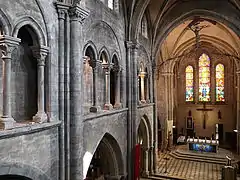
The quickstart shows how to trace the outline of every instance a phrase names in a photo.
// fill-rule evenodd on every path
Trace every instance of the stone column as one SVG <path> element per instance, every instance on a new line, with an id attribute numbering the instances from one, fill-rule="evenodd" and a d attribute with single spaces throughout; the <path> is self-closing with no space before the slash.
<path id="1" fill-rule="evenodd" d="M 146 103 L 145 94 L 145 77 L 146 73 L 144 72 L 140 72 L 140 76 L 139 74 L 140 78 L 141 83 L 140 81 L 141 85 L 141 103 Z"/>
<path id="2" fill-rule="evenodd" d="M 150 156 L 150 174 L 153 175 L 154 173 L 154 165 L 153 167 L 154 163 L 154 146 L 151 146 L 149 150 Z"/>
<path id="3" fill-rule="evenodd" d="M 150 102 L 149 93 L 149 74 L 147 74 L 145 75 L 145 79 L 146 87 L 145 85 L 146 89 L 146 95 L 145 99 L 148 104 Z"/>
<path id="4" fill-rule="evenodd" d="M 174 134 L 172 133 L 173 119 L 173 83 L 173 76 L 174 74 L 170 72 L 165 72 L 162 74 L 164 77 L 165 94 L 166 110 L 166 119 L 164 125 L 165 123 L 164 130 L 164 136 L 163 136 L 165 144 L 164 142 L 164 146 L 166 150 L 166 148 L 171 148 L 172 144 L 173 144 L 173 140 L 172 136 L 169 136 L 169 134 Z"/>
<path id="5" fill-rule="evenodd" d="M 77 5 L 75 5 L 69 9 L 70 23 L 70 82 L 70 97 L 71 127 L 71 157 L 71 180 L 84 179 L 83 175 L 83 155 L 84 157 L 83 150 L 83 115 L 82 106 L 83 102 L 82 93 L 82 85 L 83 67 L 82 56 L 83 58 L 82 49 L 82 44 L 83 39 L 82 34 L 82 25 L 85 19 L 89 14 L 89 12 Z"/>
<path id="6" fill-rule="evenodd" d="M 59 35 L 58 58 L 59 66 L 58 64 L 59 70 L 59 120 L 63 122 L 62 123 L 60 129 L 60 137 L 59 135 L 60 142 L 60 146 L 59 150 L 60 156 L 60 170 L 59 168 L 60 173 L 59 178 L 60 176 L 60 180 L 63 180 L 68 179 L 68 175 L 66 175 L 65 170 L 68 172 L 68 164 L 65 160 L 69 151 L 65 147 L 69 146 L 65 142 L 65 137 L 69 138 L 68 137 L 65 133 L 65 127 L 67 127 L 67 118 L 63 115 L 67 112 L 65 108 L 66 107 L 65 102 L 65 94 L 66 90 L 65 83 L 65 68 L 66 68 L 64 60 L 66 59 L 65 54 L 67 50 L 65 45 L 65 41 L 66 27 L 65 20 L 69 6 L 60 2 L 56 2 L 56 7 L 58 12 L 59 26 Z"/>
<path id="7" fill-rule="evenodd" d="M 156 135 L 153 138 L 153 153 L 152 151 L 153 157 L 153 165 L 152 167 L 153 173 L 157 173 L 157 169 L 158 155 L 158 132 L 159 134 L 158 127 L 158 118 L 157 101 L 157 84 L 156 82 L 159 75 L 158 76 L 158 71 L 155 64 L 154 66 L 153 64 L 152 71 L 152 90 L 152 102 L 154 103 L 153 110 L 153 121 L 154 125 L 153 130 L 153 135 Z M 155 60 L 152 60 L 152 62 L 155 62 Z"/>
<path id="8" fill-rule="evenodd" d="M 143 171 L 144 176 L 147 176 L 145 177 L 149 176 L 149 168 L 148 170 L 149 164 L 149 149 L 147 148 L 145 149 L 144 150 L 144 158 L 145 156 L 144 161 L 145 161 L 144 166 L 144 173 Z"/>
<path id="9" fill-rule="evenodd" d="M 110 102 L 110 73 L 111 65 L 107 64 L 103 64 L 102 63 L 105 74 L 105 83 L 106 97 L 105 96 L 106 101 L 104 107 L 105 110 L 109 110 L 113 109 L 113 107 L 111 103 Z"/>
<path id="10" fill-rule="evenodd" d="M 130 180 L 134 179 L 134 165 L 135 155 L 134 148 L 136 144 L 137 132 L 136 121 L 138 117 L 138 86 L 137 81 L 138 83 L 137 64 L 137 51 L 139 47 L 140 46 L 136 43 L 131 41 L 127 41 L 126 43 L 127 53 L 127 72 L 126 76 L 128 77 L 127 82 L 128 88 L 127 92 L 128 96 L 127 95 L 128 103 L 127 101 L 128 111 L 128 123 L 127 121 L 128 133 L 128 160 L 127 165 L 128 163 L 128 180 Z"/>
<path id="11" fill-rule="evenodd" d="M 101 61 L 99 60 L 95 60 L 95 64 L 93 70 L 93 105 L 90 109 L 90 112 L 98 112 L 102 109 L 101 108 L 99 104 L 99 94 L 98 96 L 99 92 L 98 94 L 99 88 L 99 68 L 101 68 Z"/>
<path id="12" fill-rule="evenodd" d="M 115 101 L 114 108 L 121 108 L 122 104 L 121 106 L 120 97 L 120 83 L 121 77 L 120 79 L 121 75 L 120 77 L 121 71 L 120 69 L 116 69 L 115 73 L 116 75 L 115 80 L 116 80 L 115 95 Z"/>
<path id="13" fill-rule="evenodd" d="M 37 75 L 38 81 L 38 110 L 37 114 L 33 117 L 33 121 L 42 123 L 47 121 L 48 119 L 47 115 L 45 112 L 45 87 L 44 89 L 45 81 L 44 71 L 45 69 L 45 60 L 48 53 L 48 48 L 43 46 L 39 47 L 32 47 L 33 55 L 37 60 L 38 72 L 38 77 Z"/>
<path id="14" fill-rule="evenodd" d="M 8 36 L 4 35 L 6 36 L 0 36 L 0 48 L 2 52 L 1 57 L 4 63 L 2 64 L 4 65 L 3 68 L 3 114 L 0 120 L 0 128 L 3 129 L 9 129 L 13 128 L 15 122 L 11 114 L 11 63 L 13 50 L 16 49 L 19 44 L 21 40 L 17 38 L 15 38 Z"/>
<path id="15" fill-rule="evenodd" d="M 237 74 L 237 123 L 236 121 L 237 127 L 237 153 L 240 154 L 240 70 L 238 70 L 236 74 Z"/>

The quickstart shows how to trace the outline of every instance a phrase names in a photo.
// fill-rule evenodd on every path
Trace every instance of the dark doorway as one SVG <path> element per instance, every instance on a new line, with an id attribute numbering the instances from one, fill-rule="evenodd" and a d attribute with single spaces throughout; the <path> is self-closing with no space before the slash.
<path id="1" fill-rule="evenodd" d="M 22 176 L 14 175 L 0 175 L 0 179 L 3 180 L 32 180 L 32 179 Z"/>
<path id="2" fill-rule="evenodd" d="M 116 84 L 115 78 L 116 76 L 114 70 L 111 70 L 110 73 L 110 102 L 114 107 L 115 101 L 115 90 L 116 92 L 115 88 Z"/>

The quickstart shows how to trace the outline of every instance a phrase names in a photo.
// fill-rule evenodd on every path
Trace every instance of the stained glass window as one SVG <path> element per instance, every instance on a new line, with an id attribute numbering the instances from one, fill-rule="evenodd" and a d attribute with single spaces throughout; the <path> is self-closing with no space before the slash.
<path id="1" fill-rule="evenodd" d="M 191 66 L 187 66 L 185 71 L 186 75 L 186 101 L 193 101 L 194 90 L 193 85 L 193 67 Z"/>
<path id="2" fill-rule="evenodd" d="M 203 53 L 200 57 L 199 60 L 199 101 L 210 101 L 210 59 L 208 55 Z"/>
<path id="3" fill-rule="evenodd" d="M 220 64 L 219 63 L 216 67 L 216 101 L 223 101 L 221 102 L 225 101 L 224 94 L 224 65 Z"/>

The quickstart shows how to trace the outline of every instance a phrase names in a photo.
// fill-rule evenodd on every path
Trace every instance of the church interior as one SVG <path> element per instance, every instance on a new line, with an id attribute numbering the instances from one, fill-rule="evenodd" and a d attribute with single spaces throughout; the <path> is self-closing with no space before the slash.
<path id="1" fill-rule="evenodd" d="M 137 180 L 158 179 L 235 180 L 240 179 L 240 0 L 60 0 L 0 0 L 0 180 Z"/>

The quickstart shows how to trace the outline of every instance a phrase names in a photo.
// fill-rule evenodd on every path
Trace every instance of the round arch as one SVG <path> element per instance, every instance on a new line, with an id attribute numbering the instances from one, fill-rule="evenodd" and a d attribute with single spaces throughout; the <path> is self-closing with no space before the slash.
<path id="1" fill-rule="evenodd" d="M 11 33 L 12 28 L 12 24 L 10 22 L 7 16 L 5 15 L 1 9 L 0 10 L 0 25 L 3 29 L 3 35 L 10 35 Z"/>
<path id="2" fill-rule="evenodd" d="M 31 28 L 37 36 L 37 38 L 38 42 L 35 42 L 36 44 L 39 43 L 38 45 L 48 46 L 47 45 L 47 39 L 45 34 L 43 30 L 39 24 L 38 24 L 36 20 L 35 20 L 31 17 L 25 16 L 27 17 L 23 17 L 18 20 L 13 30 L 12 36 L 15 37 L 17 37 L 18 33 L 21 28 L 22 27 L 27 25 L 31 27 Z"/>

